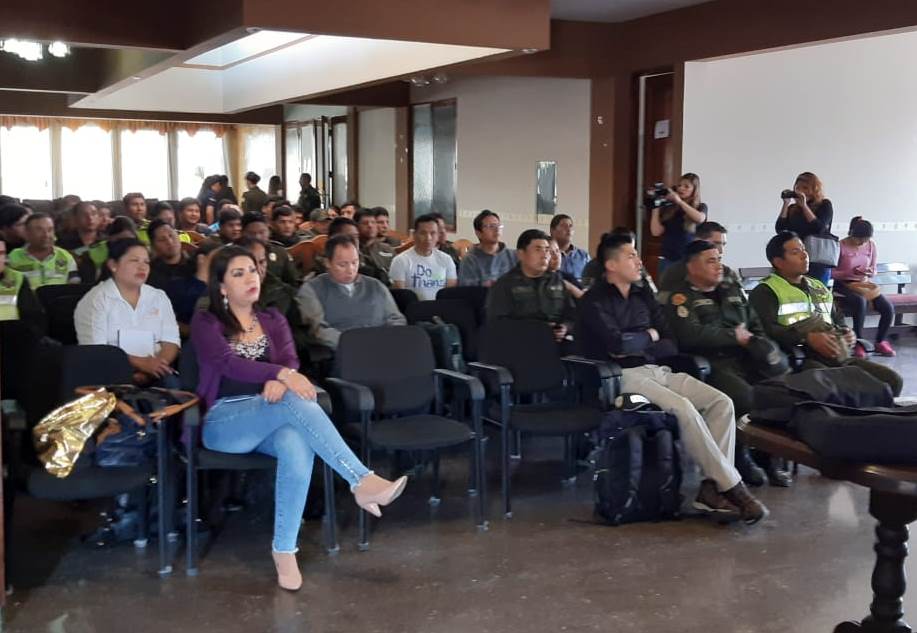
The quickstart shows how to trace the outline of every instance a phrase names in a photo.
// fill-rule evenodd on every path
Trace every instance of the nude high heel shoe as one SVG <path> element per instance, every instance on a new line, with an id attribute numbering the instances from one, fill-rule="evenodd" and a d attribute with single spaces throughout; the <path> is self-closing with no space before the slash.
<path id="1" fill-rule="evenodd" d="M 302 579 L 295 553 L 289 552 L 278 552 L 274 551 L 272 554 L 278 576 L 278 583 L 281 588 L 290 591 L 296 591 L 300 589 L 302 584 Z"/>
<path id="2" fill-rule="evenodd" d="M 401 495 L 407 483 L 407 476 L 403 476 L 392 482 L 371 473 L 363 478 L 353 490 L 354 497 L 358 506 L 377 517 L 381 517 L 380 506 L 384 506 L 389 504 Z"/>

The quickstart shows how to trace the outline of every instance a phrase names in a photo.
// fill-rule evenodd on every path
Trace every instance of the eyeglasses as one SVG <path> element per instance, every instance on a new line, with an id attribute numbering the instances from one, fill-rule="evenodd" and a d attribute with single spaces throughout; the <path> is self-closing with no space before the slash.
<path id="1" fill-rule="evenodd" d="M 499 230 L 504 228 L 504 224 L 486 224 L 481 226 L 482 230 Z"/>

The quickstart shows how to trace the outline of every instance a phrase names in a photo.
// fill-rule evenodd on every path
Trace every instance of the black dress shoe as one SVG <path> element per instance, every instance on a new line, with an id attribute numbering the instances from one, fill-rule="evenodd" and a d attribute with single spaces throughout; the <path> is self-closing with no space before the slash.
<path id="1" fill-rule="evenodd" d="M 751 487 L 759 487 L 764 485 L 767 479 L 767 476 L 764 469 L 755 464 L 751 457 L 748 447 L 743 444 L 736 444 L 735 465 L 745 484 Z"/>
<path id="2" fill-rule="evenodd" d="M 767 477 L 770 485 L 777 487 L 782 487 L 786 488 L 791 487 L 793 483 L 793 479 L 790 473 L 780 468 L 773 463 L 766 470 Z"/>

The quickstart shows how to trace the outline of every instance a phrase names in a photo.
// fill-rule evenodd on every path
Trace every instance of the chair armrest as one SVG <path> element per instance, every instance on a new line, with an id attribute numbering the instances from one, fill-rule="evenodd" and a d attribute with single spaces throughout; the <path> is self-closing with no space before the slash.
<path id="1" fill-rule="evenodd" d="M 327 378 L 325 382 L 329 392 L 333 395 L 338 395 L 344 404 L 346 409 L 352 412 L 365 413 L 372 413 L 375 407 L 374 398 L 370 389 L 363 385 L 338 378 Z"/>
<path id="2" fill-rule="evenodd" d="M 504 367 L 478 362 L 471 362 L 467 364 L 468 369 L 475 373 L 481 372 L 488 374 L 490 378 L 496 378 L 498 385 L 512 385 L 514 381 L 512 375 L 509 370 Z"/>
<path id="3" fill-rule="evenodd" d="M 687 373 L 696 378 L 706 382 L 711 372 L 711 367 L 709 362 L 705 357 L 689 354 L 677 354 L 659 360 L 659 364 L 669 366 L 673 372 L 680 372 Z"/>
<path id="4" fill-rule="evenodd" d="M 484 387 L 480 380 L 476 377 L 445 369 L 435 369 L 434 372 L 437 379 L 445 379 L 462 384 L 468 388 L 469 396 L 472 401 L 483 401 L 485 397 Z"/>
<path id="5" fill-rule="evenodd" d="M 622 369 L 618 364 L 610 361 L 602 361 L 590 359 L 580 356 L 571 355 L 562 357 L 561 360 L 569 370 L 584 369 L 589 368 L 598 376 L 600 383 L 600 391 L 603 396 L 605 406 L 610 406 L 620 390 L 620 381 L 622 374 Z"/>

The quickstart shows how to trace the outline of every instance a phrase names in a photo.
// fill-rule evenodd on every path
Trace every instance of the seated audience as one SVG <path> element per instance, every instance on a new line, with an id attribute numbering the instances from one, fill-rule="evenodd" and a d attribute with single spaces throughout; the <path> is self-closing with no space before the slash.
<path id="1" fill-rule="evenodd" d="M 390 225 L 390 218 L 389 211 L 383 207 L 375 207 L 372 209 L 376 222 L 380 239 L 395 249 L 402 244 L 401 240 L 393 235 L 389 235 Z"/>
<path id="2" fill-rule="evenodd" d="M 280 206 L 273 209 L 273 213 L 271 223 L 271 240 L 286 248 L 292 247 L 304 239 L 297 232 L 298 225 L 292 208 L 288 206 Z"/>
<path id="3" fill-rule="evenodd" d="M 356 214 L 361 208 L 360 204 L 356 201 L 352 200 L 346 202 L 341 205 L 338 213 L 339 217 L 343 217 L 351 219 L 355 219 L 354 218 Z"/>
<path id="4" fill-rule="evenodd" d="M 459 272 L 459 286 L 478 286 L 489 287 L 516 265 L 516 254 L 500 241 L 503 226 L 498 215 L 490 210 L 483 210 L 473 220 L 474 231 L 480 243 L 469 249 L 462 262 Z"/>
<path id="5" fill-rule="evenodd" d="M 201 210 L 199 201 L 193 197 L 182 198 L 179 204 L 179 209 L 178 216 L 176 220 L 176 228 L 181 231 L 186 231 L 195 232 L 205 236 L 210 236 L 213 232 L 208 225 L 200 222 L 201 216 Z"/>
<path id="6" fill-rule="evenodd" d="M 515 267 L 497 280 L 488 293 L 486 309 L 487 319 L 492 320 L 506 318 L 544 321 L 551 324 L 557 343 L 569 343 L 572 339 L 572 332 L 575 315 L 574 299 L 566 287 L 561 273 L 548 271 L 550 256 L 550 236 L 538 229 L 530 229 L 523 232 L 517 240 L 517 263 Z"/>
<path id="7" fill-rule="evenodd" d="M 782 207 L 775 225 L 775 232 L 794 231 L 804 243 L 807 237 L 830 233 L 833 220 L 833 207 L 831 201 L 824 196 L 823 185 L 819 178 L 811 172 L 803 172 L 797 176 L 793 189 L 781 195 Z M 831 275 L 830 267 L 823 264 L 810 263 L 808 277 L 818 279 L 822 284 L 827 285 Z"/>
<path id="8" fill-rule="evenodd" d="M 453 243 L 447 239 L 447 229 L 444 216 L 438 212 L 430 213 L 437 221 L 439 232 L 437 248 L 451 257 L 456 265 L 457 271 L 459 269 L 461 258 Z"/>
<path id="9" fill-rule="evenodd" d="M 208 240 L 224 245 L 233 243 L 242 237 L 242 213 L 230 203 L 222 207 L 218 214 L 219 218 L 219 229 L 216 235 L 209 237 Z"/>
<path id="10" fill-rule="evenodd" d="M 191 265 L 193 263 L 192 275 L 173 278 L 164 289 L 173 307 L 181 336 L 186 339 L 190 334 L 190 325 L 195 310 L 199 308 L 199 304 L 206 295 L 208 278 L 209 263 L 213 253 L 223 246 L 212 242 L 203 242 L 192 255 Z"/>
<path id="11" fill-rule="evenodd" d="M 258 185 L 261 179 L 259 175 L 252 171 L 245 173 L 245 184 L 248 190 L 243 193 L 241 205 L 243 212 L 254 212 L 261 213 L 263 206 L 268 200 L 268 196 Z"/>
<path id="12" fill-rule="evenodd" d="M 731 397 L 737 418 L 750 413 L 754 405 L 752 385 L 758 381 L 788 372 L 788 362 L 776 344 L 768 339 L 759 318 L 750 305 L 741 283 L 725 275 L 720 245 L 698 239 L 687 246 L 684 260 L 671 266 L 665 271 L 666 275 L 677 266 L 684 266 L 687 275 L 675 286 L 664 304 L 680 350 L 704 356 L 710 362 L 711 372 L 707 383 Z M 745 481 L 754 486 L 764 484 L 764 473 L 753 464 L 747 447 L 736 442 L 736 466 Z M 788 486 L 791 482 L 789 474 L 778 468 L 776 461 L 766 460 L 768 477 L 773 485 Z"/>
<path id="13" fill-rule="evenodd" d="M 25 245 L 26 237 L 25 227 L 27 217 L 32 213 L 31 209 L 16 203 L 8 203 L 0 208 L 0 235 L 6 244 L 10 252 L 15 249 Z"/>
<path id="14" fill-rule="evenodd" d="M 379 517 L 379 506 L 388 504 L 400 494 L 406 482 L 406 477 L 392 483 L 374 475 L 354 455 L 316 401 L 316 392 L 309 380 L 297 371 L 299 364 L 287 322 L 276 310 L 262 310 L 257 307 L 261 281 L 251 253 L 231 245 L 222 250 L 212 259 L 209 280 L 210 309 L 196 314 L 192 324 L 192 341 L 196 350 L 200 371 L 197 391 L 208 409 L 203 422 L 202 442 L 208 449 L 233 453 L 261 452 L 277 458 L 273 552 L 280 587 L 290 590 L 298 590 L 303 583 L 296 559 L 297 539 L 308 492 L 313 460 L 316 454 L 348 481 L 359 506 Z"/>
<path id="15" fill-rule="evenodd" d="M 351 237 L 355 242 L 359 244 L 359 229 L 352 219 L 345 217 L 337 217 L 330 223 L 328 238 L 341 234 Z M 360 273 L 377 279 L 388 285 L 390 281 L 389 272 L 378 266 L 361 252 L 360 259 Z M 311 273 L 311 277 L 326 272 L 328 263 L 323 251 L 315 256 Z"/>
<path id="16" fill-rule="evenodd" d="M 851 220 L 848 236 L 840 241 L 840 255 L 838 266 L 830 271 L 835 281 L 834 293 L 844 310 L 852 316 L 856 338 L 862 338 L 865 318 L 870 302 L 880 317 L 875 339 L 876 352 L 883 356 L 896 356 L 895 350 L 886 338 L 895 316 L 894 307 L 880 291 L 879 287 L 870 280 L 876 274 L 877 251 L 873 236 L 873 225 L 859 216 Z M 863 345 L 857 341 L 853 354 L 858 358 L 866 358 L 866 351 Z"/>
<path id="17" fill-rule="evenodd" d="M 35 295 L 31 289 L 29 281 L 24 274 L 9 267 L 6 244 L 0 236 L 0 322 L 20 320 L 29 327 L 33 329 L 36 337 L 40 337 L 43 329 L 44 319 L 43 311 Z"/>
<path id="18" fill-rule="evenodd" d="M 341 333 L 349 329 L 390 325 L 406 325 L 406 319 L 399 311 L 390 292 L 380 281 L 359 273 L 360 255 L 355 242 L 348 235 L 336 235 L 327 241 L 325 248 L 329 271 L 304 282 L 296 296 L 302 322 L 307 326 L 310 343 L 336 351 Z"/>
<path id="19" fill-rule="evenodd" d="M 360 252 L 366 264 L 378 270 L 379 274 L 374 276 L 387 286 L 389 285 L 389 272 L 395 252 L 393 248 L 379 239 L 374 210 L 361 208 L 354 217 L 359 233 Z"/>
<path id="20" fill-rule="evenodd" d="M 699 465 L 705 477 L 694 504 L 697 509 L 716 512 L 737 512 L 746 524 L 756 523 L 768 515 L 766 507 L 749 493 L 734 465 L 735 419 L 733 404 L 726 395 L 687 374 L 672 372 L 657 362 L 677 351 L 662 309 L 648 288 L 638 285 L 642 263 L 628 235 L 617 235 L 606 239 L 601 259 L 605 268 L 605 275 L 597 279 L 580 302 L 577 327 L 577 337 L 582 355 L 598 360 L 613 360 L 622 366 L 621 393 L 639 393 L 677 418 L 681 439 L 686 451 Z"/>
<path id="21" fill-rule="evenodd" d="M 148 213 L 147 217 L 151 222 L 154 220 L 161 219 L 175 228 L 176 220 L 175 210 L 169 202 L 165 201 L 158 201 Z"/>
<path id="22" fill-rule="evenodd" d="M 103 281 L 91 289 L 78 303 L 73 317 L 79 345 L 111 345 L 119 347 L 126 352 L 130 363 L 135 370 L 135 382 L 142 385 L 154 383 L 166 387 L 178 387 L 178 382 L 172 364 L 177 358 L 180 346 L 179 329 L 170 301 L 164 292 L 146 284 L 150 269 L 149 253 L 145 245 L 135 239 L 123 239 L 110 244 Z"/>
<path id="23" fill-rule="evenodd" d="M 187 277 L 193 274 L 193 262 L 191 256 L 184 251 L 178 234 L 172 226 L 160 217 L 151 222 L 148 228 L 148 234 L 151 240 L 152 260 L 150 267 L 149 285 L 164 291 L 173 279 Z"/>
<path id="24" fill-rule="evenodd" d="M 794 232 L 782 231 L 767 243 L 766 254 L 775 272 L 762 280 L 751 292 L 750 299 L 753 308 L 760 318 L 769 337 L 773 339 L 786 351 L 802 345 L 807 355 L 805 369 L 829 366 L 855 365 L 890 386 L 894 396 L 900 395 L 903 385 L 902 377 L 890 368 L 859 358 L 850 358 L 850 352 L 856 341 L 855 333 L 844 325 L 843 316 L 835 308 L 831 291 L 820 281 L 806 275 L 809 267 L 808 255 L 801 239 Z"/>
<path id="25" fill-rule="evenodd" d="M 558 245 L 562 258 L 560 270 L 578 280 L 582 278 L 583 269 L 591 258 L 587 251 L 577 247 L 571 242 L 574 231 L 572 218 L 565 214 L 557 214 L 552 219 L 550 225 L 550 236 Z"/>
<path id="26" fill-rule="evenodd" d="M 278 207 L 283 206 L 290 206 L 290 202 L 282 196 L 271 196 L 262 208 L 261 211 L 271 222 L 273 219 L 273 210 Z"/>
<path id="27" fill-rule="evenodd" d="M 435 300 L 437 292 L 444 287 L 451 287 L 457 285 L 457 278 L 455 264 L 449 256 L 436 248 L 439 231 L 436 219 L 430 215 L 421 215 L 414 220 L 414 246 L 398 255 L 393 260 L 389 275 L 393 287 L 413 289 L 421 300 Z"/>
<path id="28" fill-rule="evenodd" d="M 93 202 L 83 201 L 76 204 L 72 211 L 74 227 L 73 231 L 60 236 L 57 245 L 71 252 L 77 258 L 87 251 L 96 242 L 100 239 L 99 220 L 97 209 Z"/>
<path id="29" fill-rule="evenodd" d="M 106 233 L 113 220 L 112 212 L 110 204 L 102 201 L 93 201 L 97 209 L 98 221 L 98 226 L 97 228 L 100 234 Z"/>
<path id="30" fill-rule="evenodd" d="M 681 285 L 687 274 L 687 269 L 685 261 L 681 260 L 670 265 L 663 271 L 660 277 L 659 288 L 660 292 L 658 298 L 661 304 L 665 304 L 668 296 L 673 289 Z M 716 222 L 711 221 L 698 224 L 695 234 L 697 239 L 713 243 L 721 255 L 725 255 L 725 250 L 727 243 L 727 228 Z M 723 270 L 724 278 L 730 280 L 734 283 L 741 285 L 741 279 L 736 271 L 724 265 Z"/>
<path id="31" fill-rule="evenodd" d="M 319 235 L 327 235 L 329 230 L 330 224 L 333 218 L 327 209 L 313 209 L 309 216 L 310 228 L 302 233 L 303 239 L 313 239 Z"/>
<path id="32" fill-rule="evenodd" d="M 301 191 L 297 203 L 307 214 L 322 207 L 321 195 L 317 189 L 312 186 L 312 176 L 308 173 L 302 173 L 299 180 Z"/>
<path id="33" fill-rule="evenodd" d="M 685 246 L 693 240 L 696 226 L 707 220 L 707 205 L 701 202 L 699 175 L 687 173 L 680 178 L 675 190 L 669 189 L 665 197 L 666 203 L 661 206 L 654 206 L 651 211 L 650 224 L 650 234 L 655 237 L 662 237 L 661 251 L 662 255 L 659 266 L 659 274 L 663 273 L 667 267 L 683 258 Z"/>
<path id="34" fill-rule="evenodd" d="M 300 275 L 292 259 L 286 249 L 281 245 L 270 242 L 270 229 L 267 220 L 263 214 L 248 212 L 242 217 L 242 230 L 243 236 L 258 240 L 264 244 L 266 249 L 267 269 L 281 281 L 289 285 L 298 286 L 301 280 Z"/>
<path id="35" fill-rule="evenodd" d="M 34 291 L 45 285 L 53 285 L 81 282 L 74 257 L 65 249 L 55 246 L 55 236 L 53 220 L 47 213 L 37 213 L 27 216 L 25 227 L 26 244 L 16 249 L 9 254 L 7 263 L 11 268 L 24 274 Z"/>
<path id="36" fill-rule="evenodd" d="M 124 215 L 132 219 L 138 228 L 144 228 L 148 221 L 147 214 L 147 207 L 145 198 L 143 194 L 138 192 L 133 192 L 125 195 L 122 200 Z"/>
<path id="37" fill-rule="evenodd" d="M 561 250 L 557 242 L 552 239 L 550 242 L 550 257 L 547 269 L 549 273 L 559 273 L 568 292 L 574 299 L 580 299 L 585 293 L 581 285 L 579 280 L 572 276 L 572 275 L 561 270 L 562 255 Z"/>

